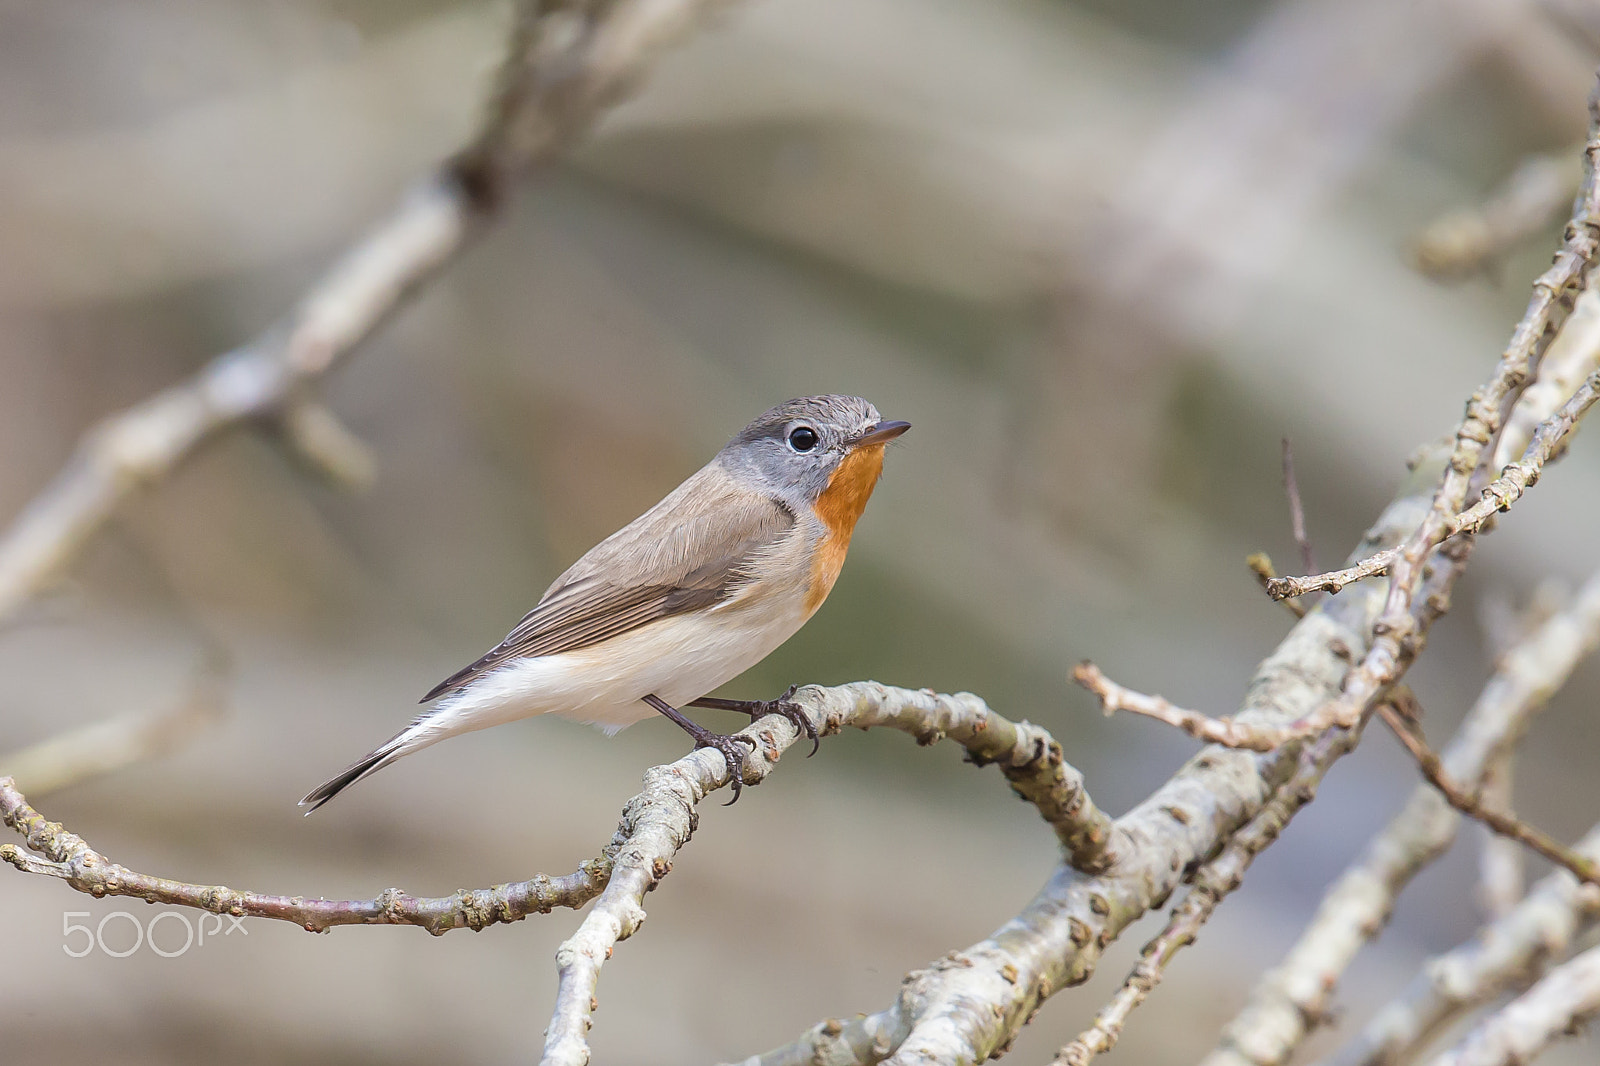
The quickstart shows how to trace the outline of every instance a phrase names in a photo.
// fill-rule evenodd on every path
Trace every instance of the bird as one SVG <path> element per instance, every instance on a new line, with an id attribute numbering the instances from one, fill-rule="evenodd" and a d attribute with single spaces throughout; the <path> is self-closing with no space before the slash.
<path id="1" fill-rule="evenodd" d="M 549 713 L 596 726 L 609 735 L 659 712 L 682 728 L 698 748 L 715 748 L 725 759 L 737 802 L 747 736 L 717 734 L 683 715 L 683 706 L 733 710 L 757 719 L 770 713 L 785 716 L 818 747 L 816 727 L 792 700 L 794 686 L 775 700 L 711 699 L 704 695 L 753 667 L 794 634 L 821 607 L 839 576 L 857 523 L 883 471 L 885 447 L 911 427 L 908 422 L 882 419 L 872 403 L 855 396 L 823 395 L 793 399 L 770 408 L 745 426 L 706 464 L 648 511 L 592 548 L 560 576 L 499 644 L 431 689 L 420 702 L 433 705 L 399 733 L 300 800 L 308 816 L 346 788 L 407 755 L 455 735 Z"/>

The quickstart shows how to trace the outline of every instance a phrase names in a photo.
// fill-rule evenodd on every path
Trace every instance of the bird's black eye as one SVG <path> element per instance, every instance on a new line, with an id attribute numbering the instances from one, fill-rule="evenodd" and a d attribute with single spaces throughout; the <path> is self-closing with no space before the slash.
<path id="1" fill-rule="evenodd" d="M 793 450 L 800 453 L 809 452 L 815 448 L 819 440 L 816 431 L 810 427 L 802 425 L 795 428 L 788 434 L 788 443 Z"/>

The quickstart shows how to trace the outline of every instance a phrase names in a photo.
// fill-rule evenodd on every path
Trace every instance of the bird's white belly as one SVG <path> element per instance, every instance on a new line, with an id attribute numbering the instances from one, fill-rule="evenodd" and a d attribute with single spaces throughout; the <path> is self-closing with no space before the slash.
<path id="1" fill-rule="evenodd" d="M 676 708 L 695 700 L 758 663 L 793 634 L 806 619 L 799 603 L 786 610 L 768 599 L 764 603 L 730 604 L 722 610 L 701 611 L 665 618 L 585 649 L 510 662 L 472 682 L 466 689 L 445 698 L 420 724 L 430 735 L 430 740 L 540 714 L 553 714 L 597 725 L 610 734 L 656 713 L 642 698 L 652 693 Z"/>

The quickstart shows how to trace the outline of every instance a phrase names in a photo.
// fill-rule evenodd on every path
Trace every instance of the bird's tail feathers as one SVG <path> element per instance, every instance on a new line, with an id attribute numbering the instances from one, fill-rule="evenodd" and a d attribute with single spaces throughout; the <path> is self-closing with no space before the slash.
<path id="1" fill-rule="evenodd" d="M 308 816 L 345 789 L 404 756 L 429 745 L 442 738 L 425 727 L 429 716 L 425 715 L 370 753 L 301 799 L 299 805 L 308 809 L 304 812 Z"/>

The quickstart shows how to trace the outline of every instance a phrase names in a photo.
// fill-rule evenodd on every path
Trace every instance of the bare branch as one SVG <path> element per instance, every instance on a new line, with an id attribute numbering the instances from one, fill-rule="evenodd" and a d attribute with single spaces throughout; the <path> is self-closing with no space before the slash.
<path id="1" fill-rule="evenodd" d="M 1310 573 L 1316 570 L 1312 544 L 1308 538 L 1302 501 L 1296 477 L 1292 449 L 1288 438 L 1284 437 L 1281 442 L 1282 448 L 1282 463 L 1284 487 L 1290 508 L 1292 533 L 1299 550 L 1304 571 Z"/>
<path id="2" fill-rule="evenodd" d="M 1481 822 L 1499 834 L 1515 840 L 1556 864 L 1566 868 L 1585 881 L 1600 885 L 1600 866 L 1557 842 L 1547 834 L 1523 822 L 1508 812 L 1488 808 L 1476 792 L 1470 792 L 1448 776 L 1442 768 L 1440 759 L 1410 725 L 1401 719 L 1386 705 L 1378 709 L 1385 722 L 1417 763 L 1424 776 L 1455 809 Z"/>
<path id="3" fill-rule="evenodd" d="M 988 709 L 981 699 L 967 693 L 947 696 L 862 682 L 835 688 L 805 687 L 793 697 L 824 736 L 848 727 L 896 727 L 928 745 L 946 737 L 966 747 L 973 763 L 997 763 L 1016 791 L 1040 809 L 1079 864 L 1100 869 L 1111 862 L 1111 822 L 1092 805 L 1081 789 L 1081 775 L 1062 761 L 1060 748 L 1046 732 L 1026 723 L 1012 723 Z M 674 859 L 697 825 L 697 803 L 730 780 L 723 759 L 713 751 L 701 750 L 646 773 L 644 791 L 627 805 L 624 824 L 633 827 L 619 849 L 611 880 L 575 934 L 557 952 L 559 979 L 556 1007 L 547 1032 L 543 1061 L 551 1066 L 580 1066 L 589 1060 L 587 1036 L 601 968 L 618 942 L 634 934 L 644 920 L 643 897 L 671 870 Z M 757 742 L 741 770 L 746 784 L 758 784 L 772 769 L 782 752 L 801 735 L 787 719 L 768 715 L 743 732 Z"/>
<path id="4" fill-rule="evenodd" d="M 76 729 L 0 758 L 0 778 L 9 778 L 32 794 L 42 795 L 175 749 L 222 717 L 226 704 L 220 677 L 211 669 L 200 670 L 182 701 L 160 711 L 120 716 Z"/>
<path id="5" fill-rule="evenodd" d="M 58 823 L 48 821 L 27 803 L 10 778 L 0 778 L 0 817 L 25 838 L 26 847 L 46 858 L 36 858 L 14 844 L 0 845 L 0 858 L 23 872 L 61 878 L 72 888 L 96 897 L 125 896 L 241 917 L 269 918 L 291 922 L 313 932 L 324 932 L 338 925 L 373 924 L 417 925 L 438 936 L 453 928 L 481 929 L 490 924 L 517 921 L 534 912 L 547 913 L 555 906 L 580 907 L 599 893 L 609 875 L 615 842 L 600 858 L 584 863 L 575 873 L 555 878 L 540 875 L 528 881 L 486 889 L 460 891 L 447 898 L 417 898 L 393 888 L 368 900 L 333 900 L 269 895 L 217 886 L 189 884 L 133 871 L 114 863 Z"/>
<path id="6" fill-rule="evenodd" d="M 1297 771 L 1245 827 L 1235 834 L 1221 853 L 1198 870 L 1182 903 L 1174 909 L 1164 930 L 1144 947 L 1140 960 L 1112 1001 L 1098 1014 L 1092 1026 L 1060 1050 L 1052 1066 L 1086 1066 L 1097 1055 L 1114 1047 L 1128 1018 L 1164 978 L 1167 966 L 1181 949 L 1191 944 L 1224 898 L 1238 888 L 1254 858 L 1277 839 L 1294 815 L 1314 798 L 1319 783 L 1334 759 L 1355 745 L 1356 735 L 1332 730 L 1303 753 Z"/>
<path id="7" fill-rule="evenodd" d="M 575 873 L 556 878 L 540 875 L 527 881 L 433 899 L 411 897 L 395 889 L 368 900 L 310 900 L 185 883 L 131 871 L 108 860 L 79 837 L 37 814 L 10 779 L 0 779 L 0 814 L 46 862 L 27 855 L 15 845 L 0 846 L 0 857 L 25 872 L 60 877 L 76 890 L 96 896 L 126 896 L 231 914 L 289 921 L 316 932 L 348 924 L 412 924 L 438 934 L 450 929 L 513 921 L 557 906 L 580 907 L 604 889 L 617 849 L 630 845 L 641 828 L 627 811 L 610 847 Z M 1047 732 L 1026 722 L 1012 723 L 970 694 L 947 696 L 889 688 L 868 682 L 831 689 L 807 687 L 795 697 L 829 733 L 846 726 L 897 728 L 927 744 L 948 737 L 963 745 L 975 764 L 996 763 L 1018 794 L 1033 803 L 1058 834 L 1071 860 L 1087 870 L 1110 865 L 1111 820 L 1096 808 L 1083 789 L 1082 774 L 1062 760 L 1060 747 Z M 780 720 L 769 717 L 747 734 L 762 742 L 761 760 L 744 775 L 751 784 L 763 778 L 794 737 L 778 738 L 764 724 Z M 701 751 L 656 771 L 682 776 L 686 760 L 701 758 L 706 768 L 717 761 Z M 627 807 L 645 811 L 654 799 L 649 787 Z M 707 791 L 727 782 L 726 771 Z"/>
<path id="8" fill-rule="evenodd" d="M 1073 681 L 1092 692 L 1098 697 L 1107 716 L 1123 711 L 1150 717 L 1177 728 L 1196 739 L 1229 747 L 1270 752 L 1280 745 L 1280 731 L 1276 728 L 1240 722 L 1234 719 L 1218 719 L 1180 707 L 1162 697 L 1141 694 L 1111 681 L 1095 664 L 1086 660 L 1074 668 L 1071 676 Z"/>
<path id="9" fill-rule="evenodd" d="M 1404 807 L 1324 895 L 1317 912 L 1278 968 L 1259 981 L 1244 1009 L 1226 1028 L 1220 1047 L 1205 1062 L 1205 1066 L 1282 1063 L 1287 1060 L 1317 1020 L 1325 1017 L 1339 978 L 1362 946 L 1384 926 L 1403 887 L 1450 846 L 1460 821 L 1435 788 L 1419 784 Z M 1445 769 L 1458 780 L 1475 781 L 1522 736 L 1530 719 L 1564 683 L 1578 663 L 1600 645 L 1600 575 L 1594 575 L 1565 608 L 1553 614 L 1502 656 L 1500 664 L 1440 758 Z"/>
<path id="10" fill-rule="evenodd" d="M 632 89 L 654 56 L 703 16 L 729 0 L 556 0 L 547 4 L 524 0 L 518 6 L 513 38 L 487 118 L 467 149 L 418 186 L 395 211 L 317 282 L 287 319 L 245 346 L 217 357 L 190 379 L 104 421 L 85 436 L 72 460 L 20 515 L 0 542 L 0 617 L 8 616 L 62 572 L 127 498 L 162 481 L 207 441 L 242 424 L 285 417 L 331 371 L 482 232 L 515 177 L 552 158 L 589 127 L 600 111 Z M 349 448 L 334 467 L 349 467 Z"/>
<path id="11" fill-rule="evenodd" d="M 1582 148 L 1549 155 L 1533 155 L 1525 158 L 1488 200 L 1474 208 L 1452 212 L 1432 222 L 1416 237 L 1411 249 L 1412 263 L 1420 272 L 1436 280 L 1457 281 L 1485 271 L 1554 221 L 1569 204 L 1579 176 L 1573 162 Z"/>
<path id="12" fill-rule="evenodd" d="M 1507 465 L 1499 477 L 1484 488 L 1479 502 L 1444 522 L 1445 538 L 1481 532 L 1497 513 L 1507 511 L 1538 479 L 1545 464 L 1562 448 L 1579 421 L 1600 396 L 1600 369 L 1591 373 L 1553 414 L 1539 423 L 1521 460 Z M 1301 596 L 1318 591 L 1338 592 L 1354 581 L 1387 573 L 1397 557 L 1397 548 L 1373 555 L 1346 569 L 1303 577 L 1272 578 L 1264 582 L 1268 595 L 1275 599 Z M 1592 354 L 1600 359 L 1600 348 Z"/>
<path id="13" fill-rule="evenodd" d="M 1486 1003 L 1509 988 L 1521 988 L 1531 981 L 1545 964 L 1564 953 L 1582 930 L 1600 918 L 1600 887 L 1581 881 L 1562 868 L 1544 878 L 1508 913 L 1484 927 L 1472 940 L 1426 962 L 1403 992 L 1369 1021 L 1356 1039 L 1327 1061 L 1326 1066 L 1394 1066 L 1411 1059 L 1429 1040 L 1468 1011 Z M 1600 827 L 1595 827 L 1574 848 L 1590 860 L 1600 860 Z"/>
<path id="14" fill-rule="evenodd" d="M 931 1061 L 983 1061 L 1005 1048 L 1047 997 L 1090 977 L 1104 949 L 1130 924 L 1152 908 L 1161 906 L 1184 878 L 1184 871 L 1212 856 L 1267 803 L 1299 764 L 1298 744 L 1259 753 L 1210 746 L 1165 785 L 1114 824 L 1113 848 L 1119 859 L 1107 872 L 1087 878 L 1062 865 L 1024 910 L 983 941 L 908 975 L 895 1002 L 881 1011 L 847 1020 L 828 1019 L 809 1029 L 794 1042 L 747 1061 L 753 1066 L 890 1062 L 894 1066 Z M 1359 586 L 1347 596 L 1319 602 L 1260 666 L 1236 721 L 1249 725 L 1291 721 L 1336 695 L 1353 654 L 1365 646 L 1383 599 L 1381 586 Z M 1356 551 L 1363 556 L 1416 528 L 1438 473 L 1437 466 L 1416 471 Z M 1431 572 L 1422 602 L 1441 606 L 1459 570 L 1453 559 L 1443 559 Z"/>
<path id="15" fill-rule="evenodd" d="M 1600 946 L 1588 950 L 1552 970 L 1526 992 L 1473 1029 L 1454 1050 L 1435 1059 L 1431 1066 L 1520 1066 L 1532 1060 L 1558 1038 L 1575 1033 L 1580 1026 L 1600 1012 Z"/>

